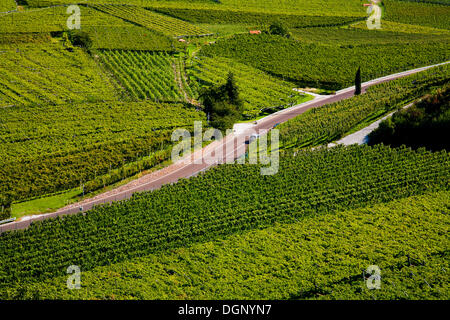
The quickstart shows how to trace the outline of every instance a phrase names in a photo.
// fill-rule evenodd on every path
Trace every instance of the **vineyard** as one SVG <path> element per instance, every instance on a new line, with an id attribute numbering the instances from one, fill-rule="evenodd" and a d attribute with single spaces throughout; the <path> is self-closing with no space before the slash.
<path id="1" fill-rule="evenodd" d="M 216 57 L 214 58 L 202 57 L 193 61 L 193 65 L 187 68 L 187 74 L 196 80 L 199 87 L 203 85 L 211 85 L 225 82 L 228 72 L 232 72 L 235 75 L 237 83 L 240 89 L 240 95 L 243 100 L 245 109 L 244 116 L 251 118 L 259 115 L 270 110 L 275 110 L 291 106 L 298 103 L 308 100 L 308 97 L 297 93 L 292 90 L 295 86 L 294 84 L 278 80 L 268 75 L 261 71 L 233 61 L 229 59 Z"/>
<path id="2" fill-rule="evenodd" d="M 420 45 L 425 42 L 449 41 L 450 36 L 450 32 L 445 30 L 430 28 L 428 27 L 416 26 L 412 29 L 410 25 L 399 24 L 391 22 L 383 22 L 383 30 L 375 33 L 367 29 L 366 21 L 356 24 L 352 24 L 351 27 L 341 28 L 328 27 L 320 28 L 311 28 L 293 29 L 292 33 L 295 39 L 307 43 L 318 43 L 326 45 L 343 46 L 365 45 L 370 44 L 375 45 L 404 44 L 411 44 Z M 370 43 L 368 40 L 370 37 Z"/>
<path id="3" fill-rule="evenodd" d="M 194 35 L 209 34 L 208 30 L 200 28 L 178 19 L 176 19 L 147 10 L 139 7 L 123 6 L 109 6 L 96 6 L 95 8 L 109 14 L 132 22 L 167 35 L 172 36 Z"/>
<path id="4" fill-rule="evenodd" d="M 0 14 L 0 33 L 47 33 L 68 30 L 67 25 L 67 20 L 71 16 L 67 14 L 67 7 L 49 7 L 51 8 L 34 9 L 17 12 L 2 16 Z M 80 6 L 81 22 L 83 28 L 102 27 L 113 27 L 130 26 L 131 24 L 113 16 L 100 12 L 89 7 Z"/>
<path id="5" fill-rule="evenodd" d="M 11 11 L 16 9 L 16 4 L 14 0 L 5 0 L 0 3 L 0 13 L 2 12 L 6 12 Z"/>
<path id="6" fill-rule="evenodd" d="M 179 50 L 180 46 L 172 39 L 160 33 L 141 27 L 129 24 L 129 26 L 123 26 L 115 27 L 111 26 L 105 27 L 88 27 L 83 30 L 89 33 L 93 41 L 93 49 L 109 49 L 132 50 L 161 51 L 165 51 L 170 52 Z"/>
<path id="7" fill-rule="evenodd" d="M 184 98 L 180 90 L 175 81 L 174 58 L 166 53 L 155 53 L 132 51 L 114 51 L 106 50 L 101 52 L 100 56 L 102 61 L 113 74 L 114 76 L 128 92 L 131 99 L 146 99 L 156 101 L 183 101 Z"/>
<path id="8" fill-rule="evenodd" d="M 450 5 L 442 5 L 418 3 L 403 1 L 390 1 L 386 3 L 386 15 L 385 19 L 389 21 L 404 23 L 414 25 L 420 25 L 449 30 L 450 28 Z"/>
<path id="9" fill-rule="evenodd" d="M 219 1 L 211 0 L 192 0 L 188 1 L 184 0 L 89 0 L 84 3 L 93 4 L 104 4 L 109 5 L 122 4 L 154 8 L 196 9 L 221 9 L 231 11 L 262 12 L 267 13 L 300 14 L 306 15 L 329 16 L 364 16 L 361 12 L 361 4 L 360 0 L 350 0 L 343 2 L 339 0 L 329 0 L 325 3 L 321 0 L 248 0 L 244 2 L 237 0 L 223 0 Z M 72 4 L 71 0 L 27 0 L 29 5 L 34 6 L 46 6 L 58 4 Z"/>
<path id="10" fill-rule="evenodd" d="M 260 177 L 259 166 L 224 165 L 202 175 L 153 192 L 141 194 L 128 201 L 98 208 L 84 215 L 68 216 L 63 219 L 49 220 L 33 225 L 23 232 L 4 234 L 0 237 L 0 290 L 4 290 L 18 280 L 22 283 L 42 280 L 64 274 L 67 267 L 74 264 L 86 271 L 102 265 L 108 265 L 137 257 L 203 241 L 209 241 L 235 233 L 268 227 L 276 223 L 294 222 L 313 214 L 338 212 L 346 209 L 357 208 L 432 191 L 449 190 L 450 160 L 447 152 L 432 153 L 422 150 L 415 152 L 408 149 L 392 149 L 381 146 L 373 148 L 364 146 L 311 151 L 292 156 L 281 157 L 279 175 Z"/>
<path id="11" fill-rule="evenodd" d="M 216 43 L 206 47 L 201 51 L 206 55 L 211 57 L 220 56 L 233 59 L 260 69 L 283 79 L 291 81 L 303 86 L 323 87 L 329 89 L 339 89 L 353 85 L 356 70 L 361 67 L 363 71 L 363 81 L 425 65 L 447 61 L 450 56 L 448 41 L 432 42 L 425 42 L 418 46 L 407 44 L 403 45 L 391 44 L 382 46 L 370 45 L 348 46 L 330 46 L 311 43 L 307 44 L 277 36 L 265 35 L 254 36 L 244 35 L 237 35 L 230 39 L 220 40 Z"/>
<path id="12" fill-rule="evenodd" d="M 450 0 L 384 0 L 380 29 L 372 30 L 367 23 L 369 0 L 117 0 L 0 0 L 0 259 L 0 299 L 284 299 L 288 300 L 331 299 L 449 299 L 450 154 L 445 146 L 448 121 L 448 99 L 450 47 Z M 240 129 L 279 129 L 279 162 L 273 159 L 277 174 L 261 175 L 268 164 L 219 164 L 209 167 L 171 162 L 172 136 L 177 128 L 193 133 L 196 120 L 204 127 L 234 128 L 234 134 L 250 146 L 261 145 L 260 135 L 245 136 Z M 413 103 L 424 108 L 412 106 L 383 124 L 386 136 L 400 133 L 398 127 L 405 128 L 408 146 L 383 140 L 368 145 L 332 146 L 331 142 L 361 130 L 364 134 L 375 127 L 375 121 Z M 382 270 L 381 289 L 369 291 L 367 266 L 376 265 Z M 81 290 L 67 290 L 68 266 L 81 268 Z M 75 20 L 68 6 L 77 5 L 80 10 L 80 25 L 73 30 L 67 22 Z M 395 73 L 436 64 L 442 65 L 399 78 Z M 359 95 L 350 87 L 374 79 Z M 275 113 L 310 100 L 309 104 Z M 53 218 L 56 210 L 70 214 Z M 249 161 L 250 150 L 239 159 Z M 392 120 L 399 126 L 385 127 Z"/>
<path id="13" fill-rule="evenodd" d="M 66 51 L 60 43 L 44 43 L 42 44 L 22 44 L 13 48 L 6 45 L 0 45 L 0 71 L 2 75 L 0 79 L 0 106 L 19 105 L 31 105 L 77 103 L 85 101 L 100 101 L 107 97 L 114 99 L 117 95 L 115 89 L 95 63 L 88 55 L 79 48 L 75 48 L 73 52 Z"/>
<path id="14" fill-rule="evenodd" d="M 310 110 L 301 116 L 290 120 L 280 125 L 280 136 L 281 144 L 286 148 L 296 148 L 324 144 L 337 140 L 355 127 L 362 128 L 390 111 L 403 107 L 413 100 L 420 98 L 427 93 L 449 82 L 450 76 L 450 67 L 446 65 L 420 73 L 369 88 L 366 94 L 319 108 Z"/>
<path id="15" fill-rule="evenodd" d="M 0 296 L 10 299 L 178 299 L 182 296 L 186 299 L 392 299 L 450 299 L 446 287 L 448 271 L 443 272 L 443 268 L 448 269 L 448 208 L 450 204 L 449 192 L 439 192 L 399 200 L 362 209 L 303 217 L 295 223 L 285 224 L 231 236 L 221 240 L 195 244 L 188 248 L 182 248 L 167 252 L 157 253 L 128 261 L 83 272 L 83 287 L 79 290 L 66 290 L 66 277 L 59 277 L 35 283 L 14 285 L 3 292 Z M 363 273 L 366 267 L 374 261 L 383 269 L 383 284 L 381 290 L 369 290 L 364 286 Z M 350 262 L 348 258 L 349 251 L 353 254 Z M 412 231 L 404 233 L 405 226 Z"/>
<path id="16" fill-rule="evenodd" d="M 240 11 L 233 11 L 222 9 L 195 9 L 163 8 L 156 9 L 156 11 L 176 18 L 188 21 L 192 23 L 201 24 L 243 24 L 255 26 L 268 26 L 277 21 L 281 21 L 290 27 L 297 28 L 323 26 L 338 26 L 352 23 L 362 19 L 359 17 L 325 16 L 302 16 L 291 14 L 277 14 L 256 12 Z"/>
<path id="17" fill-rule="evenodd" d="M 193 128 L 194 121 L 204 119 L 204 114 L 182 105 L 169 105 L 149 103 L 121 103 L 113 101 L 109 102 L 71 105 L 0 108 L 0 117 L 3 130 L 0 148 L 2 154 L 0 176 L 2 182 L 0 194 L 14 200 L 24 199 L 34 196 L 73 188 L 98 176 L 108 174 L 112 168 L 119 168 L 127 162 L 136 160 L 145 156 L 150 156 L 155 152 L 169 147 L 171 134 L 175 128 Z M 121 178 L 127 177 L 124 172 L 119 173 Z"/>

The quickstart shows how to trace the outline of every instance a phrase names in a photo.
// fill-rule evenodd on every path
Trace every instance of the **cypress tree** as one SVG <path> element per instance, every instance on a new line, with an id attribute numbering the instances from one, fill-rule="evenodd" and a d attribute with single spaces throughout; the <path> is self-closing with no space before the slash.
<path id="1" fill-rule="evenodd" d="M 362 87 L 361 78 L 361 68 L 359 67 L 356 74 L 355 81 L 355 95 L 360 95 L 361 93 L 361 85 Z"/>

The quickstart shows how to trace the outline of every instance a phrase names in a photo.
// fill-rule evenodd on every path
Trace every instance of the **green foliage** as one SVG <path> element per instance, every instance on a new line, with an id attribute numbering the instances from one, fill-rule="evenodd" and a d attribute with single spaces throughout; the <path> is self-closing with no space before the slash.
<path id="1" fill-rule="evenodd" d="M 0 33 L 0 48 L 9 48 L 13 45 L 18 44 L 16 45 L 27 43 L 37 43 L 35 44 L 49 43 L 51 39 L 50 35 L 47 33 L 25 33 L 21 34 L 17 33 Z"/>
<path id="2" fill-rule="evenodd" d="M 362 18 L 349 16 L 302 16 L 297 13 L 293 14 L 276 14 L 268 12 L 241 11 L 229 10 L 224 8 L 206 9 L 188 9 L 168 7 L 169 8 L 155 8 L 156 11 L 176 18 L 199 24 L 243 24 L 253 26 L 267 27 L 271 24 L 279 21 L 292 28 L 298 28 L 324 26 L 338 26 L 348 24 L 359 20 Z"/>
<path id="3" fill-rule="evenodd" d="M 427 96 L 419 102 L 407 109 L 396 112 L 393 117 L 383 121 L 378 129 L 372 132 L 369 136 L 369 144 L 373 144 L 382 143 L 397 146 L 404 144 L 414 148 L 425 147 L 435 150 L 439 150 L 443 149 L 450 150 L 450 145 L 447 137 L 450 127 L 450 86 L 448 85 L 441 90 L 438 90 L 435 94 Z"/>
<path id="4" fill-rule="evenodd" d="M 185 36 L 193 35 L 208 34 L 208 31 L 199 27 L 190 24 L 184 21 L 163 15 L 138 7 L 118 5 L 117 6 L 109 5 L 100 5 L 94 7 L 101 11 L 137 24 L 142 26 L 162 33 L 171 36 Z"/>
<path id="5" fill-rule="evenodd" d="M 68 31 L 68 37 L 72 44 L 72 45 L 80 47 L 88 51 L 92 48 L 92 40 L 89 34 L 86 32 L 79 30 L 72 30 Z"/>
<path id="6" fill-rule="evenodd" d="M 446 65 L 428 70 L 420 73 L 386 83 L 380 84 L 369 88 L 365 94 L 335 103 L 311 110 L 299 116 L 284 123 L 279 126 L 281 145 L 286 148 L 294 148 L 319 145 L 337 140 L 351 130 L 358 126 L 366 126 L 391 111 L 403 107 L 410 102 L 421 97 L 436 88 L 440 87 L 449 81 L 450 66 Z"/>
<path id="7" fill-rule="evenodd" d="M 66 13 L 67 7 L 53 7 L 38 9 L 27 10 L 6 15 L 0 15 L 0 33 L 39 33 L 60 32 L 68 30 L 67 21 L 70 16 Z M 122 26 L 130 26 L 131 24 L 113 16 L 104 13 L 85 6 L 80 6 L 81 22 L 81 26 L 82 30 L 89 28 L 103 27 L 108 26 L 113 26 L 117 27 Z"/>
<path id="8" fill-rule="evenodd" d="M 276 35 L 290 38 L 291 36 L 291 34 L 286 26 L 280 21 L 277 21 L 275 22 L 269 26 L 269 33 L 273 35 Z"/>
<path id="9" fill-rule="evenodd" d="M 448 222 L 449 192 L 438 192 L 404 199 L 360 209 L 304 217 L 291 224 L 278 224 L 269 228 L 233 235 L 223 239 L 195 244 L 189 247 L 154 254 L 124 262 L 96 268 L 82 273 L 82 285 L 80 290 L 66 290 L 67 275 L 31 284 L 12 284 L 1 297 L 11 299 L 29 299 L 37 294 L 42 299 L 204 299 L 360 299 L 368 300 L 397 299 L 450 299 L 447 285 L 449 263 L 447 229 Z M 367 290 L 364 273 L 368 266 L 375 264 L 381 268 L 381 290 Z"/>
<path id="10" fill-rule="evenodd" d="M 348 0 L 344 2 L 340 0 L 327 0 L 325 4 L 323 0 L 248 0 L 244 2 L 240 0 L 222 0 L 218 1 L 214 0 L 113 0 L 115 4 L 133 5 L 153 8 L 170 8 L 193 9 L 202 9 L 238 11 L 273 13 L 332 16 L 364 16 L 364 11 L 362 9 L 360 0 Z M 35 6 L 39 4 L 47 6 L 53 4 L 72 4 L 74 0 L 28 0 L 30 5 Z M 93 4 L 111 4 L 112 0 L 91 0 L 87 0 L 82 3 Z"/>
<path id="11" fill-rule="evenodd" d="M 124 261 L 145 255 L 200 242 L 209 241 L 233 234 L 268 227 L 276 223 L 292 223 L 313 214 L 337 212 L 438 190 L 448 190 L 450 178 L 450 158 L 447 152 L 433 153 L 422 150 L 415 152 L 405 148 L 396 149 L 380 146 L 373 148 L 365 146 L 354 146 L 345 148 L 322 149 L 300 153 L 296 156 L 281 156 L 279 174 L 271 176 L 260 176 L 260 165 L 223 165 L 194 178 L 182 181 L 155 191 L 136 195 L 131 200 L 97 208 L 86 213 L 37 223 L 24 231 L 2 234 L 0 238 L 0 292 L 17 283 L 37 282 L 52 277 L 65 275 L 68 266 L 77 265 L 85 272 L 96 267 Z"/>
<path id="12" fill-rule="evenodd" d="M 100 103 L 4 108 L 0 108 L 0 120 L 2 124 L 0 131 L 2 137 L 0 148 L 2 152 L 0 176 L 1 181 L 0 194 L 10 195 L 13 200 L 25 199 L 35 196 L 73 188 L 103 175 L 111 174 L 111 177 L 105 176 L 105 182 L 112 183 L 162 162 L 168 158 L 169 152 L 158 154 L 161 149 L 166 150 L 171 143 L 170 137 L 174 128 L 185 128 L 193 131 L 194 120 L 205 120 L 204 114 L 180 105 L 169 105 L 149 103 L 127 103 L 112 101 Z M 122 167 L 126 163 L 140 159 L 146 156 L 150 157 L 140 164 L 140 169 L 135 166 L 116 172 L 110 170 Z M 88 189 L 93 190 L 103 185 L 103 180 L 97 181 Z"/>
<path id="13" fill-rule="evenodd" d="M 11 217 L 11 204 L 9 203 L 2 203 L 0 200 L 0 221 L 3 220 L 5 220 Z"/>
<path id="14" fill-rule="evenodd" d="M 222 131 L 233 127 L 234 123 L 240 119 L 242 112 L 242 102 L 239 95 L 239 89 L 237 86 L 233 73 L 230 72 L 227 77 L 226 83 L 222 85 L 217 85 L 209 88 L 205 88 L 200 94 L 200 99 L 203 103 L 205 113 L 209 115 L 211 126 Z"/>
<path id="15" fill-rule="evenodd" d="M 375 32 L 367 29 L 366 20 L 360 24 L 355 24 L 347 28 L 336 28 L 332 27 L 291 29 L 294 38 L 304 43 L 318 43 L 326 45 L 342 46 L 373 45 L 404 44 L 410 43 L 417 45 L 434 41 L 448 41 L 450 32 L 426 27 L 419 27 L 388 22 L 383 21 L 383 28 Z M 399 25 L 404 28 L 399 30 Z"/>
<path id="16" fill-rule="evenodd" d="M 186 71 L 190 81 L 190 86 L 197 91 L 204 86 L 209 86 L 226 81 L 226 77 L 229 72 L 234 73 L 236 83 L 240 90 L 240 96 L 242 100 L 244 109 L 243 116 L 247 118 L 256 117 L 263 113 L 282 109 L 293 105 L 298 102 L 307 100 L 308 98 L 292 90 L 296 85 L 273 77 L 264 72 L 249 66 L 234 61 L 230 59 L 219 57 L 211 57 L 201 56 L 191 60 L 187 65 Z"/>
<path id="17" fill-rule="evenodd" d="M 0 106 L 23 105 L 54 105 L 70 103 L 79 103 L 85 101 L 100 101 L 106 98 L 113 99 L 117 97 L 115 89 L 96 64 L 81 48 L 74 48 L 72 52 L 66 51 L 60 43 L 27 43 L 23 44 L 10 45 L 1 49 L 0 70 Z"/>
<path id="18" fill-rule="evenodd" d="M 184 98 L 175 80 L 175 73 L 174 66 L 175 62 L 174 58 L 166 53 L 154 53 L 142 51 L 105 50 L 99 53 L 101 60 L 119 82 L 128 92 L 129 97 L 134 100 L 139 99 L 146 99 L 156 101 L 182 102 Z"/>
<path id="19" fill-rule="evenodd" d="M 376 45 L 340 46 L 333 46 L 304 43 L 282 37 L 262 34 L 258 36 L 237 35 L 232 38 L 220 40 L 215 43 L 204 48 L 202 52 L 206 55 L 212 57 L 217 55 L 234 59 L 239 62 L 247 64 L 277 76 L 294 82 L 301 86 L 320 87 L 334 90 L 354 85 L 354 70 L 360 66 L 364 71 L 362 80 L 367 81 L 371 79 L 420 66 L 443 62 L 448 60 L 450 53 L 448 41 L 434 42 L 425 42 L 419 46 L 411 44 L 394 44 L 382 46 Z"/>
<path id="20" fill-rule="evenodd" d="M 141 27 L 130 24 L 129 26 L 108 26 L 88 27 L 82 29 L 89 33 L 93 41 L 93 48 L 98 49 L 110 49 L 133 50 L 164 51 L 170 52 L 179 50 L 180 47 L 175 40 L 158 32 Z"/>
<path id="21" fill-rule="evenodd" d="M 11 11 L 16 9 L 16 4 L 14 0 L 2 0 L 2 2 L 0 4 L 0 13 L 2 12 L 6 12 Z"/>
<path id="22" fill-rule="evenodd" d="M 399 22 L 408 24 L 428 26 L 443 29 L 450 29 L 450 5 L 443 5 L 420 3 L 401 1 L 390 1 L 385 1 L 386 9 L 386 14 L 384 18 L 389 21 Z"/>

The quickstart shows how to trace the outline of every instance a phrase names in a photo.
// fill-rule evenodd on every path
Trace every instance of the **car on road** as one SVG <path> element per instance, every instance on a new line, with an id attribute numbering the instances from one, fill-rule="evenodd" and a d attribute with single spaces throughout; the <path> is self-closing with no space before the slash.
<path id="1" fill-rule="evenodd" d="M 260 135 L 255 133 L 251 135 L 249 140 L 249 144 L 250 143 L 258 139 L 260 136 Z"/>

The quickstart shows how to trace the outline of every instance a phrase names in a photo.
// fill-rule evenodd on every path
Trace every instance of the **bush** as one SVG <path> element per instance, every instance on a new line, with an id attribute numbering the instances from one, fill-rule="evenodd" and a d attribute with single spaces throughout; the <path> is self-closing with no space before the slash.
<path id="1" fill-rule="evenodd" d="M 72 45 L 81 47 L 89 51 L 91 49 L 92 45 L 92 40 L 89 34 L 83 31 L 77 30 L 70 30 L 68 34 L 69 40 L 71 41 Z"/>
<path id="2" fill-rule="evenodd" d="M 242 112 L 242 101 L 239 96 L 239 90 L 234 79 L 234 75 L 230 72 L 227 78 L 227 82 L 223 85 L 215 86 L 207 89 L 202 92 L 199 98 L 202 100 L 205 111 L 210 116 L 211 126 L 221 130 L 225 130 L 232 127 L 235 122 L 239 120 Z"/>
<path id="3" fill-rule="evenodd" d="M 450 145 L 447 138 L 450 125 L 450 86 L 446 85 L 443 89 L 439 90 L 433 95 L 429 95 L 424 98 L 418 103 L 407 109 L 398 111 L 390 118 L 382 122 L 377 130 L 373 131 L 369 136 L 369 144 L 373 145 L 379 143 L 388 144 L 392 146 L 399 146 L 404 144 L 410 147 L 415 148 L 425 147 L 436 151 L 444 149 L 449 150 Z"/>
<path id="4" fill-rule="evenodd" d="M 269 33 L 273 35 L 277 35 L 290 38 L 291 36 L 291 35 L 288 29 L 281 21 L 278 21 L 269 26 Z"/>

